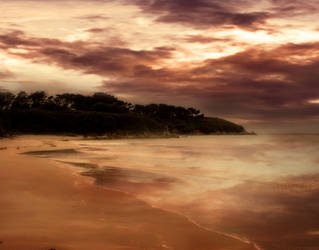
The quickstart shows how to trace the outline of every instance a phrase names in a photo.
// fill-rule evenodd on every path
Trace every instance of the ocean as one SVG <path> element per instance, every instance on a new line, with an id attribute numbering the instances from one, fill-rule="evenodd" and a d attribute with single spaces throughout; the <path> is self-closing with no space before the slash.
<path id="1" fill-rule="evenodd" d="M 203 228 L 244 240 L 255 242 L 259 249 L 319 249 L 319 135 L 225 135 L 211 136 L 193 136 L 164 139 L 120 139 L 114 140 L 80 139 L 54 140 L 49 138 L 43 142 L 52 147 L 52 150 L 31 152 L 30 154 L 55 160 L 61 167 L 71 167 L 82 175 L 89 177 L 94 184 L 128 193 L 155 207 L 183 215 Z"/>

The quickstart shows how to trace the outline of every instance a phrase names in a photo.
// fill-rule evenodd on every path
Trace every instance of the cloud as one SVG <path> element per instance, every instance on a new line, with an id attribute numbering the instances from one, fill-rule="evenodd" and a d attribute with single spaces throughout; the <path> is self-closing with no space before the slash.
<path id="1" fill-rule="evenodd" d="M 231 28 L 239 28 L 252 31 L 263 30 L 271 33 L 278 32 L 282 21 L 286 23 L 289 19 L 292 26 L 301 21 L 299 17 L 303 18 L 318 14 L 319 4 L 317 0 L 304 1 L 302 0 L 259 0 L 255 1 L 241 0 L 236 1 L 232 0 L 218 1 L 220 0 L 177 0 L 173 1 L 167 0 L 140 0 L 128 1 L 123 0 L 123 2 L 137 5 L 143 12 L 154 16 L 157 22 L 169 24 L 180 24 L 189 28 L 202 29 L 207 29 L 212 28 L 216 29 Z"/>
<path id="2" fill-rule="evenodd" d="M 136 101 L 142 97 L 149 96 L 148 100 L 159 101 L 166 100 L 170 102 L 195 103 L 207 113 L 211 115 L 240 119 L 265 121 L 274 123 L 292 121 L 308 121 L 312 119 L 318 119 L 319 105 L 310 103 L 307 101 L 319 99 L 319 93 L 317 85 L 319 60 L 319 43 L 307 43 L 305 44 L 286 44 L 273 49 L 265 50 L 261 48 L 250 49 L 230 56 L 204 61 L 201 66 L 196 66 L 190 69 L 184 68 L 164 68 L 155 70 L 145 66 L 139 66 L 135 71 L 134 78 L 124 81 L 105 81 L 105 88 L 119 94 L 125 94 L 136 97 Z M 312 57 L 305 59 L 303 55 L 315 55 Z"/>
<path id="3" fill-rule="evenodd" d="M 233 119 L 242 119 L 248 121 L 263 121 L 269 123 L 305 121 L 312 122 L 319 118 L 319 105 L 308 101 L 319 99 L 319 94 L 317 85 L 319 61 L 319 43 L 286 44 L 273 48 L 253 47 L 232 55 L 181 66 L 163 63 L 167 60 L 174 60 L 175 49 L 168 47 L 156 47 L 146 50 L 135 50 L 127 48 L 107 46 L 99 42 L 87 41 L 68 42 L 56 39 L 28 37 L 22 32 L 16 31 L 0 35 L 0 47 L 12 56 L 30 60 L 35 63 L 50 64 L 56 65 L 64 69 L 71 69 L 87 74 L 94 74 L 105 77 L 104 85 L 100 88 L 117 95 L 131 97 L 130 101 L 139 102 L 163 102 L 182 105 L 190 105 L 200 107 L 206 114 Z M 186 37 L 199 42 L 206 42 L 208 38 L 201 36 Z M 22 53 L 11 51 L 12 48 L 23 48 L 26 52 Z"/>
<path id="4" fill-rule="evenodd" d="M 200 35 L 189 35 L 185 37 L 184 40 L 185 41 L 189 43 L 193 43 L 208 44 L 219 42 L 229 42 L 233 41 L 229 38 L 221 38 L 211 37 Z"/>
<path id="5" fill-rule="evenodd" d="M 8 79 L 13 78 L 14 78 L 14 74 L 11 72 L 7 70 L 0 70 L 0 80 Z"/>
<path id="6" fill-rule="evenodd" d="M 153 1 L 149 0 L 138 0 L 134 2 L 145 12 L 154 14 L 158 16 L 156 20 L 160 22 L 169 23 L 178 23 L 199 28 L 206 28 L 223 25 L 232 25 L 245 28 L 252 27 L 259 24 L 263 24 L 267 18 L 268 14 L 267 12 L 246 12 L 244 11 L 240 12 L 236 10 L 234 1 L 225 1 L 223 2 L 215 0 L 208 1 L 204 0 L 178 0 L 174 1 L 166 0 L 157 0 Z M 240 1 L 236 4 L 240 5 L 244 1 Z"/>
<path id="7" fill-rule="evenodd" d="M 275 17 L 283 17 L 302 16 L 312 14 L 316 14 L 318 11 L 319 5 L 317 0 L 301 1 L 303 0 L 270 0 L 269 2 L 274 5 L 273 6 L 272 10 L 273 12 Z"/>
<path id="8" fill-rule="evenodd" d="M 106 46 L 107 45 L 115 47 L 126 47 L 128 46 L 128 42 L 123 40 L 119 34 L 116 34 L 116 30 L 112 27 L 102 27 L 104 28 L 96 27 L 92 27 L 94 28 L 89 28 L 84 30 L 84 31 L 89 33 L 90 34 L 90 38 L 97 40 L 95 41 L 99 41 L 103 40 L 103 42 Z"/>
<path id="9" fill-rule="evenodd" d="M 27 53 L 11 52 L 9 54 L 37 62 L 49 64 L 55 64 L 63 68 L 79 70 L 89 74 L 95 74 L 107 76 L 119 74 L 126 76 L 134 75 L 134 70 L 137 66 L 145 64 L 150 65 L 156 64 L 160 61 L 171 57 L 173 49 L 168 47 L 156 47 L 151 50 L 133 50 L 125 48 L 112 47 L 106 46 L 98 42 L 85 42 L 81 41 L 75 42 L 67 42 L 56 39 L 39 38 L 31 37 L 26 37 L 23 32 L 12 32 L 0 36 L 0 48 L 9 51 L 13 48 L 23 48 Z"/>
<path id="10" fill-rule="evenodd" d="M 171 52 L 169 49 L 161 48 L 156 48 L 150 51 L 142 50 L 137 51 L 123 48 L 105 47 L 97 47 L 86 49 L 82 48 L 75 51 L 69 50 L 64 50 L 53 48 L 44 48 L 37 52 L 38 55 L 48 62 L 53 62 L 65 68 L 77 69 L 89 74 L 96 74 L 108 76 L 113 75 L 129 76 L 134 74 L 134 68 L 139 65 L 144 64 L 149 64 L 151 65 L 161 60 L 170 56 Z"/>
<path id="11" fill-rule="evenodd" d="M 63 46 L 64 44 L 63 42 L 57 39 L 41 38 L 35 38 L 31 37 L 31 38 L 26 37 L 24 32 L 20 30 L 13 30 L 7 33 L 1 34 L 0 35 L 0 49 L 4 49 L 5 50 L 15 48 L 22 48 L 22 47 L 30 50 L 33 48 L 38 48 L 42 46 Z"/>
<path id="12" fill-rule="evenodd" d="M 92 28 L 85 30 L 86 32 L 93 33 L 101 33 L 106 31 L 108 29 L 100 28 Z"/>
<path id="13" fill-rule="evenodd" d="M 103 20 L 101 21 L 105 20 L 109 19 L 109 18 L 103 15 L 102 15 L 96 14 L 98 15 L 91 15 L 79 16 L 75 18 L 89 21 L 96 21 Z"/>

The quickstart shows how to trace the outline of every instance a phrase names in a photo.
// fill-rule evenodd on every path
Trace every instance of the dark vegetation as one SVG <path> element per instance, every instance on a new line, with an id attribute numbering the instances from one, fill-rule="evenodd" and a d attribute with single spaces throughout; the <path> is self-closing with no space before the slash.
<path id="1" fill-rule="evenodd" d="M 146 135 L 154 134 L 161 135 L 184 134 L 238 133 L 244 133 L 245 129 L 241 126 L 222 119 L 205 117 L 199 110 L 192 108 L 186 108 L 163 104 L 135 105 L 120 100 L 113 96 L 103 93 L 96 93 L 90 96 L 75 94 L 62 94 L 54 96 L 47 96 L 45 92 L 36 92 L 29 94 L 25 92 L 21 92 L 16 95 L 8 92 L 0 92 L 0 136 L 5 136 L 8 132 L 9 134 L 22 133 L 41 133 L 46 134 L 67 133 L 87 135 Z"/>

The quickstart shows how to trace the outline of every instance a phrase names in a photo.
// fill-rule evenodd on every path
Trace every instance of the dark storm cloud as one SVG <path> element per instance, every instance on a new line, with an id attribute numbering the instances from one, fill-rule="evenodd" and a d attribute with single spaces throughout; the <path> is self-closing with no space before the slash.
<path id="1" fill-rule="evenodd" d="M 26 37 L 23 32 L 16 31 L 0 35 L 0 48 L 7 51 L 12 55 L 31 60 L 35 62 L 40 62 L 50 64 L 54 64 L 67 69 L 74 69 L 82 71 L 86 73 L 102 75 L 114 75 L 131 76 L 135 74 L 135 70 L 139 68 L 139 65 L 152 65 L 166 58 L 170 58 L 174 49 L 167 47 L 156 47 L 151 50 L 134 50 L 123 48 L 105 46 L 104 44 L 91 42 L 67 42 L 56 39 L 51 39 L 30 37 Z M 27 53 L 9 52 L 11 48 L 23 48 Z"/>
<path id="2" fill-rule="evenodd" d="M 202 66 L 191 69 L 164 69 L 154 70 L 145 66 L 135 70 L 134 78 L 129 81 L 105 82 L 105 87 L 117 93 L 125 93 L 138 96 L 167 97 L 174 95 L 174 101 L 181 99 L 187 99 L 193 103 L 198 103 L 207 113 L 225 116 L 249 119 L 274 120 L 285 120 L 311 119 L 319 116 L 319 105 L 309 104 L 309 100 L 319 99 L 318 77 L 319 57 L 315 56 L 306 60 L 297 58 L 306 54 L 315 55 L 319 53 L 319 43 L 309 43 L 305 44 L 287 44 L 271 50 L 252 49 L 227 57 L 205 61 Z"/>
<path id="3" fill-rule="evenodd" d="M 15 47 L 19 45 L 34 46 L 38 44 L 31 40 L 27 40 L 21 37 L 24 35 L 24 32 L 19 30 L 15 30 L 5 34 L 1 34 L 0 37 L 1 44 L 1 48 L 11 48 Z"/>
<path id="4" fill-rule="evenodd" d="M 275 16 L 280 17 L 284 17 L 295 16 L 311 14 L 317 13 L 319 6 L 319 4 L 317 0 L 310 0 L 306 1 L 300 0 L 270 0 L 269 2 L 273 4 L 274 6 L 272 10 Z"/>
<path id="5" fill-rule="evenodd" d="M 53 48 L 44 48 L 36 52 L 39 57 L 43 57 L 45 61 L 55 63 L 64 68 L 78 69 L 83 71 L 86 73 L 104 75 L 108 76 L 111 75 L 116 75 L 131 76 L 134 72 L 135 67 L 141 64 L 152 64 L 170 56 L 171 50 L 164 48 L 156 48 L 151 51 L 146 51 L 142 50 L 138 51 L 122 48 L 106 47 L 99 47 L 84 49 L 82 48 L 76 51 L 68 50 L 64 50 Z"/>
<path id="6" fill-rule="evenodd" d="M 233 25 L 245 28 L 264 23 L 268 16 L 268 12 L 239 12 L 236 7 L 247 1 L 232 1 L 202 0 L 178 0 L 174 1 L 166 0 L 157 0 L 153 1 L 149 0 L 138 0 L 134 2 L 145 12 L 155 14 L 160 16 L 156 20 L 160 22 L 185 24 L 191 26 L 200 27 L 204 28 L 222 25 Z"/>
<path id="7" fill-rule="evenodd" d="M 68 3 L 94 2 L 96 4 L 110 3 L 134 5 L 138 6 L 142 12 L 152 15 L 156 21 L 164 23 L 179 24 L 195 28 L 204 29 L 214 27 L 237 27 L 245 29 L 254 30 L 262 29 L 263 30 L 271 31 L 271 26 L 268 22 L 268 20 L 283 18 L 284 20 L 298 16 L 304 16 L 317 13 L 319 9 L 319 5 L 318 0 L 311 0 L 307 1 L 299 0 L 268 0 L 264 1 L 260 0 L 255 1 L 243 0 L 226 0 L 222 1 L 218 0 L 130 0 L 69 0 Z M 101 14 L 94 14 L 90 15 L 74 17 L 87 21 L 102 21 L 109 18 Z M 63 2 L 63 0 L 49 0 L 52 2 Z M 30 2 L 37 2 L 42 0 L 30 0 Z M 13 2 L 18 2 L 23 0 L 13 0 Z"/>
<path id="8" fill-rule="evenodd" d="M 271 0 L 263 1 L 259 0 L 255 1 L 241 0 L 236 1 L 232 0 L 218 1 L 220 0 L 177 0 L 173 1 L 169 0 L 137 0 L 133 1 L 123 0 L 125 2 L 139 6 L 142 11 L 156 16 L 156 21 L 166 23 L 181 24 L 189 27 L 193 27 L 198 29 L 215 28 L 234 26 L 244 29 L 255 30 L 265 30 L 269 32 L 276 32 L 267 21 L 274 19 L 282 19 L 287 20 L 287 18 L 302 17 L 317 13 L 319 9 L 319 2 L 316 0 L 305 1 L 301 0 Z"/>
<path id="9" fill-rule="evenodd" d="M 317 81 L 319 74 L 317 70 L 319 63 L 318 57 L 304 59 L 296 61 L 296 57 L 312 53 L 316 54 L 319 50 L 319 44 L 317 43 L 299 45 L 291 44 L 285 45 L 273 50 L 268 51 L 260 50 L 250 50 L 217 60 L 208 61 L 205 66 L 195 70 L 200 74 L 210 74 L 207 72 L 217 71 L 215 75 L 220 75 L 220 80 L 228 86 L 228 91 L 219 91 L 219 97 L 215 95 L 215 98 L 229 99 L 229 94 L 233 93 L 234 99 L 238 98 L 243 101 L 248 100 L 248 103 L 256 107 L 261 106 L 264 110 L 263 115 L 270 113 L 276 117 L 276 112 L 272 112 L 277 108 L 280 116 L 280 110 L 287 115 L 297 117 L 301 115 L 307 116 L 311 114 L 318 115 L 318 107 L 307 103 L 308 99 L 319 99 L 319 93 L 317 85 Z"/>
<path id="10" fill-rule="evenodd" d="M 38 48 L 44 46 L 63 46 L 64 44 L 63 42 L 57 39 L 41 38 L 30 38 L 26 37 L 24 32 L 20 30 L 13 30 L 7 33 L 1 34 L 0 35 L 0 48 L 2 49 L 23 48 L 29 49 Z"/>

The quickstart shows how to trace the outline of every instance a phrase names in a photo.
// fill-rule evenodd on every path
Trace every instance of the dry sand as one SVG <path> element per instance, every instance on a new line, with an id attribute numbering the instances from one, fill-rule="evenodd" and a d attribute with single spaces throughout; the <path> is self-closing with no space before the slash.
<path id="1" fill-rule="evenodd" d="M 0 250 L 84 250 L 145 249 L 210 250 L 255 249 L 253 246 L 220 234 L 208 231 L 196 225 L 183 216 L 165 211 L 152 207 L 144 202 L 124 193 L 94 185 L 89 177 L 85 177 L 75 173 L 69 169 L 60 167 L 53 161 L 20 154 L 23 150 L 23 145 L 36 145 L 37 138 L 27 136 L 16 139 L 0 140 L 0 192 Z"/>

